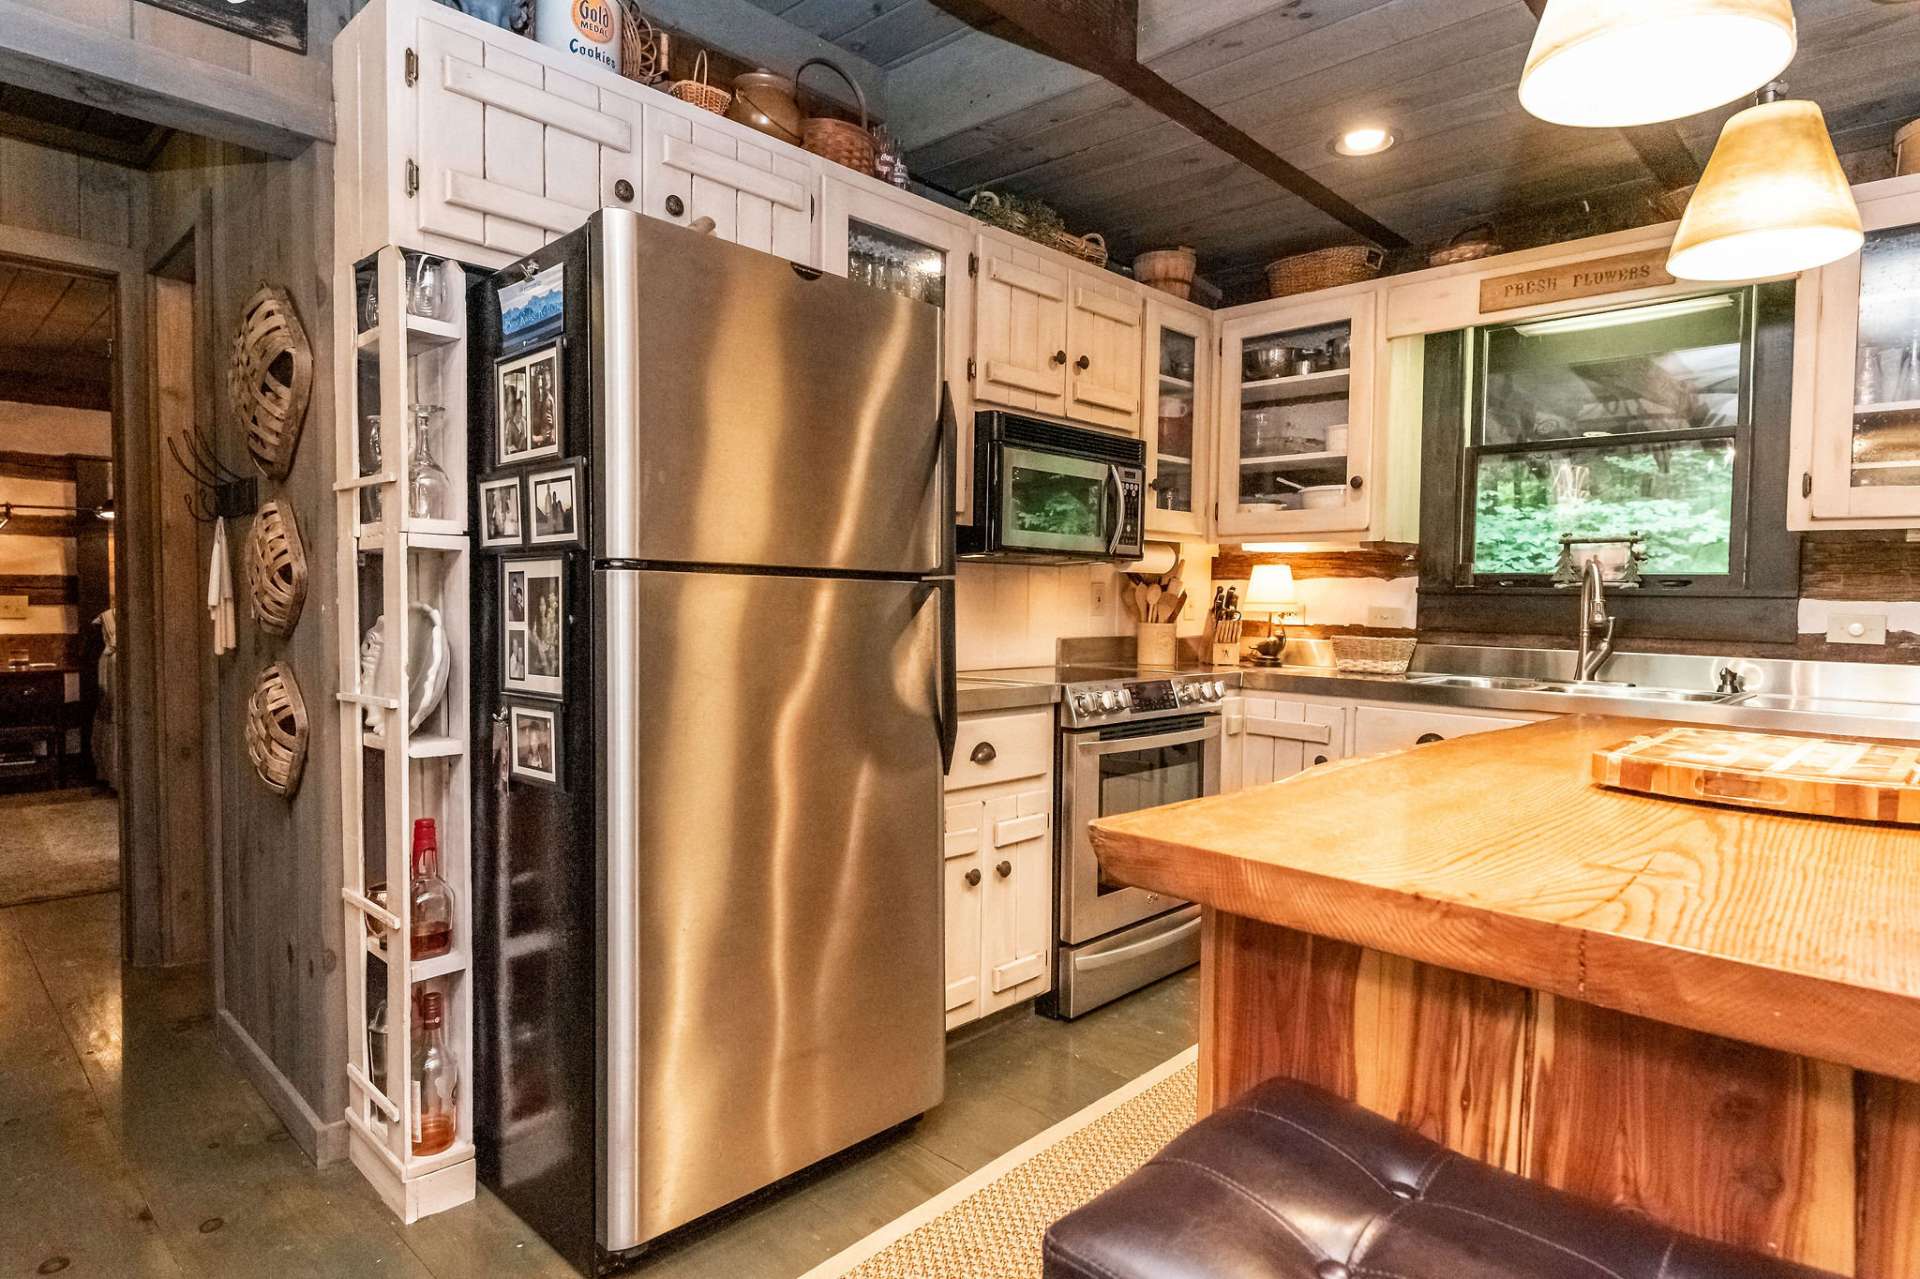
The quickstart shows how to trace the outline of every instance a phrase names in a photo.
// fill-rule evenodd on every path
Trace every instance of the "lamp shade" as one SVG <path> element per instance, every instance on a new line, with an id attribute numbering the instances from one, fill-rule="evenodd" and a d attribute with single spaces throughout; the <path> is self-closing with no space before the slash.
<path id="1" fill-rule="evenodd" d="M 1678 227 L 1667 268 L 1676 279 L 1703 281 L 1731 281 L 1783 276 L 1818 267 L 1858 251 L 1864 240 L 1859 211 L 1818 106 L 1805 99 L 1781 99 L 1742 110 L 1728 121 Z"/>
<path id="2" fill-rule="evenodd" d="M 1791 62 L 1798 44 L 1791 0 L 1549 0 L 1539 22 L 1518 90 L 1526 111 L 1552 123 L 1585 127 L 1631 127 L 1698 114 L 1759 90 Z"/>
<path id="3" fill-rule="evenodd" d="M 1252 570 L 1248 590 L 1242 608 L 1252 612 L 1276 612 L 1296 604 L 1293 574 L 1289 565 L 1256 565 Z"/>

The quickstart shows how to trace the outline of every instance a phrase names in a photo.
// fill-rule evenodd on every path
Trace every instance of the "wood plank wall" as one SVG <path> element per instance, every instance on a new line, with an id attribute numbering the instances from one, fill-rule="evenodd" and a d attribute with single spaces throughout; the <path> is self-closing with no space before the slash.
<path id="1" fill-rule="evenodd" d="M 325 1160 L 343 1151 L 344 968 L 341 957 L 337 718 L 330 710 L 339 684 L 328 617 L 335 589 L 333 557 L 309 555 L 309 607 L 300 625 L 285 639 L 268 636 L 240 610 L 237 652 L 218 660 L 207 751 L 216 799 L 220 1018 L 244 1061 L 303 1146 Z M 332 148 L 318 145 L 291 161 L 268 159 L 229 145 L 183 136 L 168 143 L 150 176 L 151 220 L 156 241 L 196 222 L 199 315 L 196 379 L 203 398 L 199 419 L 214 426 L 218 451 L 232 465 L 246 456 L 226 395 L 224 371 L 228 342 L 245 300 L 263 280 L 288 288 L 316 353 L 314 392 L 290 476 L 284 484 L 263 483 L 261 497 L 291 501 L 310 549 L 333 546 L 331 320 Z M 242 731 L 244 708 L 259 670 L 280 658 L 289 662 L 301 684 L 312 727 L 304 781 L 291 802 L 267 792 L 248 766 Z M 244 519 L 229 526 L 236 553 L 248 529 Z"/>

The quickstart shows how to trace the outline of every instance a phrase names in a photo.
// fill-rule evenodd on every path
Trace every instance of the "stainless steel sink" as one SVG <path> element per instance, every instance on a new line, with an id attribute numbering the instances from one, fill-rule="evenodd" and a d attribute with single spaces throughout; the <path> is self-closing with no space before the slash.
<path id="1" fill-rule="evenodd" d="M 1546 686 L 1542 681 L 1518 677 L 1504 677 L 1434 674 L 1412 674 L 1407 677 L 1409 683 L 1444 687 L 1528 691 L 1539 690 Z"/>
<path id="2" fill-rule="evenodd" d="M 1730 695 L 1682 689 L 1638 686 L 1628 682 L 1610 681 L 1574 682 L 1516 677 L 1440 674 L 1415 674 L 1408 677 L 1410 683 L 1440 687 L 1551 693 L 1578 696 L 1627 698 L 1651 701 L 1713 703 L 1731 699 Z"/>

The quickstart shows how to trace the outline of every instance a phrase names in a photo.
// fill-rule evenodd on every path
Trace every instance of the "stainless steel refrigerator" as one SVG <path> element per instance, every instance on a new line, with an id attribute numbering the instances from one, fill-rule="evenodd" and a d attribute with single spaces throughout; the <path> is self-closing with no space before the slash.
<path id="1" fill-rule="evenodd" d="M 940 794 L 954 734 L 951 414 L 941 393 L 937 310 L 627 212 L 611 211 L 475 287 L 470 295 L 475 664 L 476 758 L 490 759 L 475 793 L 475 1132 L 483 1181 L 584 1270 L 620 1262 L 667 1233 L 933 1107 L 943 1084 Z"/>

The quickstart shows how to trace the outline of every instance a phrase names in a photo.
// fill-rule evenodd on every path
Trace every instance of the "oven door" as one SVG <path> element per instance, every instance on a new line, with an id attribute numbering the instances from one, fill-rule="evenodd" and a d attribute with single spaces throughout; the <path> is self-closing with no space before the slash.
<path id="1" fill-rule="evenodd" d="M 999 449 L 995 516 L 1001 547 L 1011 551 L 1029 551 L 1103 559 L 1117 553 L 1125 523 L 1122 467 L 1112 463 L 1008 444 Z"/>
<path id="2" fill-rule="evenodd" d="M 1183 903 L 1144 890 L 1115 884 L 1102 875 L 1090 838 L 1089 824 L 1092 820 L 1219 793 L 1223 724 L 1218 714 L 1065 735 L 1059 900 L 1061 941 L 1075 945 L 1162 913 Z"/>

